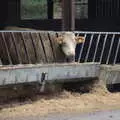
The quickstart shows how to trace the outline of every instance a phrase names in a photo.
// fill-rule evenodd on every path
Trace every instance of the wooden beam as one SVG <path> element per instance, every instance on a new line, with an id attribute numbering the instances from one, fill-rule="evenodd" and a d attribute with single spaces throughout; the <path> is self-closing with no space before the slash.
<path id="1" fill-rule="evenodd" d="M 48 8 L 47 9 L 48 19 L 53 19 L 53 0 L 47 0 L 47 6 Z"/>
<path id="2" fill-rule="evenodd" d="M 62 23 L 62 30 L 65 31 L 71 31 L 75 30 L 75 0 L 62 0 L 62 7 L 63 11 L 62 16 L 63 16 Z"/>

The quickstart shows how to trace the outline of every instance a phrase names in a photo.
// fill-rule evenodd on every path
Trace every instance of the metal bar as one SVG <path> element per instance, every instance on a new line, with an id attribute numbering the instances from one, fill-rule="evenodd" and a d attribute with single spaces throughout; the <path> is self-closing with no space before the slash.
<path id="1" fill-rule="evenodd" d="M 20 55 L 18 51 L 17 45 L 14 34 L 13 33 L 12 31 L 11 34 L 14 46 L 15 46 L 15 50 L 18 57 L 19 63 L 21 64 L 22 63 Z"/>
<path id="2" fill-rule="evenodd" d="M 21 34 L 21 35 L 23 42 L 24 47 L 27 57 L 29 63 L 31 63 L 30 57 L 27 49 L 27 45 L 26 45 L 24 37 L 22 33 Z"/>
<path id="3" fill-rule="evenodd" d="M 112 34 L 118 34 L 119 36 L 120 32 L 100 32 L 88 31 L 73 31 L 76 33 L 81 33 L 86 34 L 84 33 L 89 34 L 109 34 L 107 35 Z M 64 31 L 63 30 L 63 32 L 64 32 Z"/>
<path id="4" fill-rule="evenodd" d="M 45 49 L 42 39 L 41 35 L 40 34 L 39 32 L 39 38 L 44 52 L 46 62 L 48 62 L 48 61 Z"/>
<path id="5" fill-rule="evenodd" d="M 0 67 L 0 85 L 16 84 L 29 82 L 37 82 L 42 83 L 42 74 L 45 73 L 47 74 L 47 78 L 46 81 L 49 82 L 55 81 L 58 82 L 68 82 L 74 79 L 74 83 L 76 81 L 80 81 L 84 79 L 95 78 L 97 78 L 99 74 L 100 69 L 100 65 L 96 63 L 88 63 L 90 64 L 81 63 L 83 64 L 79 63 L 69 64 L 65 63 L 67 64 L 48 64 L 44 65 L 40 64 L 36 65 L 24 65 L 4 67 Z M 17 77 L 17 82 L 16 80 Z"/>
<path id="6" fill-rule="evenodd" d="M 110 4 L 111 2 L 111 7 L 109 8 L 111 8 L 110 12 L 112 17 L 113 10 L 112 12 L 112 0 L 111 0 Z"/>
<path id="7" fill-rule="evenodd" d="M 96 55 L 99 43 L 101 35 L 100 33 L 98 36 L 97 43 L 95 47 L 95 51 L 93 59 L 93 62 L 95 62 Z"/>
<path id="8" fill-rule="evenodd" d="M 104 0 L 101 0 L 101 14 L 102 18 L 104 15 L 104 11 L 103 7 L 104 3 Z"/>
<path id="9" fill-rule="evenodd" d="M 96 0 L 96 18 L 98 15 L 98 0 Z"/>
<path id="10" fill-rule="evenodd" d="M 83 51 L 83 50 L 85 43 L 85 42 L 82 44 L 81 50 L 79 54 L 78 62 L 80 62 Z M 86 41 L 86 38 L 87 34 L 85 34 L 84 37 L 85 37 L 85 41 Z"/>
<path id="11" fill-rule="evenodd" d="M 99 63 L 100 62 L 101 63 L 104 51 L 106 42 L 108 35 L 107 33 L 105 36 L 103 45 L 101 54 L 100 59 Z"/>
<path id="12" fill-rule="evenodd" d="M 118 43 L 115 56 L 113 64 L 116 64 L 116 61 L 118 56 L 118 52 L 120 47 L 120 37 Z"/>
<path id="13" fill-rule="evenodd" d="M 105 0 L 105 17 L 107 17 L 108 5 L 107 7 L 108 3 L 107 5 L 107 0 Z"/>
<path id="14" fill-rule="evenodd" d="M 36 60 L 38 60 L 36 49 L 35 42 L 34 44 L 34 39 L 31 32 L 30 31 L 30 36 L 32 43 L 35 55 Z"/>
<path id="15" fill-rule="evenodd" d="M 90 50 L 92 43 L 94 35 L 93 33 L 91 36 L 91 37 L 89 46 L 87 52 L 85 59 L 85 62 L 87 62 L 89 55 Z"/>
<path id="16" fill-rule="evenodd" d="M 101 32 L 87 31 L 74 31 L 75 33 L 88 34 L 118 34 L 119 36 L 120 32 Z M 32 31 L 34 30 L 30 31 L 32 30 L 26 31 L 20 31 L 22 30 L 18 31 L 24 33 L 30 33 L 28 32 L 35 33 L 40 33 L 41 31 L 36 30 Z M 0 31 L 0 33 L 4 33 L 11 32 L 17 33 L 17 31 L 12 30 L 10 31 Z M 57 31 L 55 32 L 61 33 L 67 32 L 65 31 L 61 31 L 63 32 L 59 31 Z M 46 31 L 49 32 L 53 32 L 55 31 Z M 42 30 L 42 32 L 43 32 L 43 31 Z"/>
<path id="17" fill-rule="evenodd" d="M 109 61 L 112 49 L 114 40 L 115 38 L 115 34 L 113 34 L 111 43 L 110 48 L 108 55 L 108 57 L 106 63 L 107 65 L 109 62 Z"/>
<path id="18" fill-rule="evenodd" d="M 111 1 L 109 0 L 108 7 L 108 17 L 111 16 Z"/>
<path id="19" fill-rule="evenodd" d="M 5 45 L 6 50 L 8 58 L 10 64 L 12 64 L 12 62 L 11 58 L 7 44 L 5 38 L 4 33 L 0 33 L 2 34 L 2 38 Z"/>
<path id="20" fill-rule="evenodd" d="M 119 7 L 120 4 L 119 0 L 117 0 L 117 17 L 119 17 L 119 11 L 120 7 L 119 9 L 120 5 Z"/>
<path id="21" fill-rule="evenodd" d="M 50 33 L 46 34 L 48 35 L 48 38 L 50 42 L 50 45 L 51 47 L 54 60 L 55 63 L 56 59 L 56 58 L 53 46 L 52 41 L 50 35 Z"/>

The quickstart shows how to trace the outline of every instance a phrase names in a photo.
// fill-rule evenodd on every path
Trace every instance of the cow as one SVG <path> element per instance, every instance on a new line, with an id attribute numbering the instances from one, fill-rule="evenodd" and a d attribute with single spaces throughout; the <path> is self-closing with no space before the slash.
<path id="1" fill-rule="evenodd" d="M 55 51 L 57 55 L 57 61 L 55 62 L 75 62 L 75 53 L 76 45 L 80 43 L 83 43 L 85 41 L 84 37 L 80 36 L 74 36 L 76 35 L 72 32 L 68 31 L 66 32 L 62 32 L 59 36 L 54 38 L 56 45 L 57 43 L 59 47 L 58 48 L 57 47 Z M 16 27 L 8 26 L 7 28 L 6 26 L 4 30 L 8 30 L 23 31 L 31 31 L 31 30 L 35 31 L 35 29 L 28 28 L 24 28 Z M 36 59 L 34 59 L 32 63 L 36 63 L 35 60 Z M 36 45 L 38 46 L 36 46 L 38 49 L 39 45 L 38 43 Z M 28 45 L 29 48 L 32 48 L 31 45 Z M 17 43 L 21 45 L 21 41 L 20 43 Z M 23 59 L 25 58 L 23 57 L 22 57 Z M 23 62 L 26 63 L 26 62 L 27 61 Z M 37 42 L 39 41 L 35 41 Z M 14 54 L 13 56 L 15 56 Z M 39 61 L 41 61 L 40 59 Z"/>
<path id="2" fill-rule="evenodd" d="M 62 35 L 59 37 L 57 39 L 58 44 L 61 45 L 61 49 L 64 54 L 66 58 L 66 61 L 69 62 L 75 62 L 75 53 L 76 45 L 84 42 L 85 40 L 85 38 L 81 36 L 76 37 L 74 33 L 72 32 L 64 32 L 63 35 Z"/>

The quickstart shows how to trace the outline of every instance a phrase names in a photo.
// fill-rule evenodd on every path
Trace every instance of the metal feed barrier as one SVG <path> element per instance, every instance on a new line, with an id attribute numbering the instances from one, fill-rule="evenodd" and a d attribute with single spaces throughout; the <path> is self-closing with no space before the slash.
<path id="1" fill-rule="evenodd" d="M 97 62 L 101 64 L 116 64 L 120 63 L 119 52 L 120 54 L 120 33 L 118 32 L 75 32 L 76 35 L 84 35 L 85 37 L 85 43 L 81 44 L 83 45 L 78 45 L 77 49 L 76 60 L 79 62 Z"/>
<path id="2" fill-rule="evenodd" d="M 100 64 L 106 64 L 104 65 L 113 64 L 118 64 L 120 61 L 119 57 L 120 47 L 120 37 L 118 32 L 74 32 L 76 36 L 84 36 L 86 41 L 82 44 L 78 44 L 76 48 L 76 63 L 58 63 L 59 59 L 59 55 L 60 51 L 56 52 L 57 44 L 53 41 L 54 37 L 58 36 L 62 33 L 60 32 L 52 32 L 30 31 L 18 31 L 20 32 L 12 31 L 1 31 L 0 34 L 0 40 L 1 52 L 0 50 L 1 55 L 5 53 L 5 57 L 1 56 L 0 79 L 0 85 L 16 84 L 21 83 L 37 82 L 41 84 L 45 84 L 45 82 L 57 81 L 62 82 L 68 82 L 72 79 L 80 80 L 88 78 L 97 78 L 101 76 L 100 69 Z M 108 80 L 109 78 L 110 77 L 105 78 Z M 14 52 L 13 54 L 13 50 L 14 48 Z M 42 62 L 41 60 L 42 57 Z"/>

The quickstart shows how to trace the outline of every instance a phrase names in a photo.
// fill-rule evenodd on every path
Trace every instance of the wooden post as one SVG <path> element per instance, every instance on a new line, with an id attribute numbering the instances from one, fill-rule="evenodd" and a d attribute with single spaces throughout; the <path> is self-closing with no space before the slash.
<path id="1" fill-rule="evenodd" d="M 47 4 L 48 10 L 47 8 L 48 19 L 53 19 L 53 0 L 47 0 Z"/>
<path id="2" fill-rule="evenodd" d="M 62 23 L 62 30 L 65 31 L 71 31 L 75 30 L 75 0 L 62 0 L 62 7 L 63 11 L 62 16 L 63 16 Z"/>

